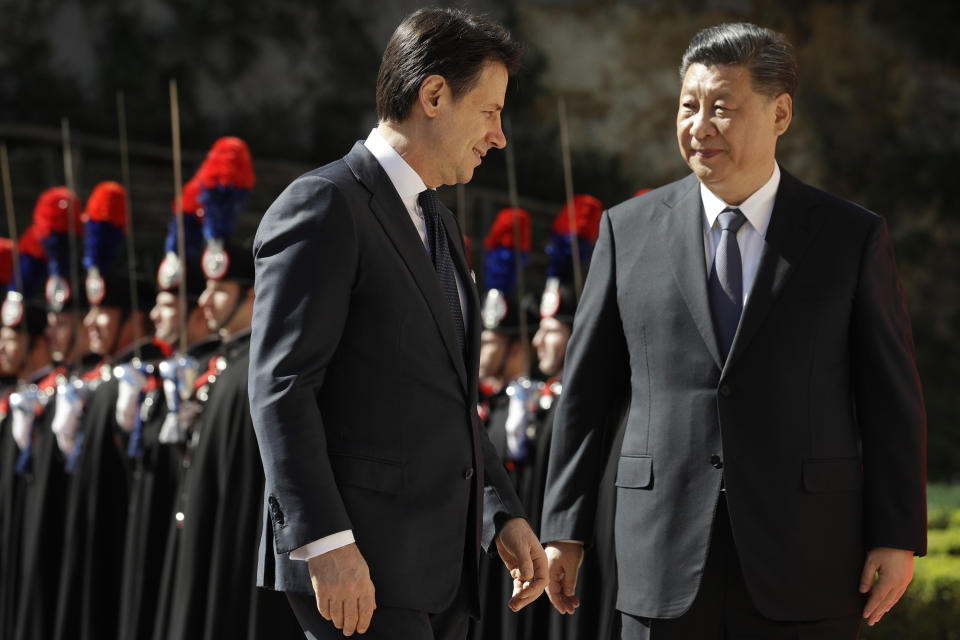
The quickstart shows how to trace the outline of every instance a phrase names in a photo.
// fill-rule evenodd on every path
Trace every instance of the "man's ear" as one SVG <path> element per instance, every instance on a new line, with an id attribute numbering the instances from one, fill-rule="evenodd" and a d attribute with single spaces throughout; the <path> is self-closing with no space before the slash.
<path id="1" fill-rule="evenodd" d="M 787 130 L 792 120 L 792 97 L 787 93 L 783 93 L 774 98 L 775 104 L 775 119 L 774 124 L 775 128 L 775 132 L 777 136 L 783 135 Z"/>
<path id="2" fill-rule="evenodd" d="M 436 117 L 441 97 L 448 88 L 448 86 L 443 76 L 435 74 L 425 78 L 420 87 L 418 98 L 418 102 L 427 117 L 432 118 Z"/>

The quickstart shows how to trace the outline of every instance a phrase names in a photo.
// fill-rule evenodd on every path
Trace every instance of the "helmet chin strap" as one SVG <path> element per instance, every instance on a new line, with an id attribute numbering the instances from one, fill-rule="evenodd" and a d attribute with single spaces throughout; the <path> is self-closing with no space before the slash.
<path id="1" fill-rule="evenodd" d="M 217 333 L 222 333 L 230 324 L 246 300 L 250 286 L 238 283 L 240 287 L 232 309 L 222 323 L 221 322 L 217 329 Z"/>

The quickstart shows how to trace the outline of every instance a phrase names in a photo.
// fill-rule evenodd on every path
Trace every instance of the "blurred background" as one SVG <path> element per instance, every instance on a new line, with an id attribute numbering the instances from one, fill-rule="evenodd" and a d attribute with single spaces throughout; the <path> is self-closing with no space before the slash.
<path id="1" fill-rule="evenodd" d="M 953 562 L 939 572 L 955 579 L 944 590 L 932 581 L 927 599 L 960 613 L 960 491 L 960 434 L 960 198 L 954 181 L 960 155 L 960 4 L 946 1 L 848 0 L 777 2 L 770 0 L 481 0 L 457 3 L 437 2 L 488 14 L 507 25 L 527 47 L 525 67 L 510 85 L 506 111 L 521 203 L 534 217 L 534 253 L 543 248 L 550 223 L 565 198 L 557 103 L 562 97 L 568 113 L 574 192 L 592 194 L 608 206 L 688 173 L 676 147 L 675 124 L 679 58 L 695 31 L 721 21 L 751 21 L 786 33 L 798 50 L 801 79 L 792 126 L 778 149 L 780 164 L 802 180 L 856 202 L 888 218 L 912 317 L 929 418 L 929 476 L 936 484 L 931 494 L 932 550 Z M 173 198 L 173 182 L 168 81 L 178 80 L 185 180 L 190 177 L 215 139 L 225 134 L 245 138 L 252 152 L 258 180 L 237 234 L 251 237 L 262 213 L 289 181 L 303 172 L 340 157 L 375 125 L 374 88 L 380 55 L 397 22 L 424 3 L 401 0 L 297 0 L 197 2 L 182 0 L 0 0 L 0 140 L 8 145 L 18 227 L 24 229 L 41 190 L 65 182 L 60 131 L 62 117 L 70 120 L 77 191 L 84 200 L 97 181 L 120 178 L 117 91 L 124 94 L 132 167 L 132 204 L 139 264 L 151 278 L 159 262 Z M 509 205 L 505 153 L 491 153 L 465 190 L 445 189 L 443 199 L 462 217 L 482 286 L 482 240 L 498 209 Z M 527 279 L 531 291 L 542 285 L 545 259 L 532 254 Z M 905 621 L 912 633 L 869 637 L 913 638 L 926 617 Z M 958 638 L 956 620 L 927 638 Z M 893 622 L 884 633 L 898 633 Z"/>

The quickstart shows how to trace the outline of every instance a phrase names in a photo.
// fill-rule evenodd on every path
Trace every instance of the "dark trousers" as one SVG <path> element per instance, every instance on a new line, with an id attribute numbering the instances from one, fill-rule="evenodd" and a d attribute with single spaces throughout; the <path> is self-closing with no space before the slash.
<path id="1" fill-rule="evenodd" d="M 714 523 L 714 531 L 700 588 L 691 608 L 677 619 L 648 619 L 622 613 L 622 640 L 855 640 L 858 636 L 860 616 L 817 621 L 787 622 L 771 620 L 763 616 L 753 604 L 746 587 L 732 536 L 725 497 L 722 492 Z"/>
<path id="2" fill-rule="evenodd" d="M 434 614 L 410 609 L 379 606 L 374 612 L 368 631 L 361 635 L 355 633 L 352 638 L 367 640 L 464 640 L 467 635 L 469 613 L 463 598 L 459 594 L 453 604 L 442 612 Z M 314 597 L 295 593 L 287 593 L 288 599 L 296 617 L 308 640 L 337 640 L 347 637 L 330 622 L 324 619 L 318 611 Z"/>

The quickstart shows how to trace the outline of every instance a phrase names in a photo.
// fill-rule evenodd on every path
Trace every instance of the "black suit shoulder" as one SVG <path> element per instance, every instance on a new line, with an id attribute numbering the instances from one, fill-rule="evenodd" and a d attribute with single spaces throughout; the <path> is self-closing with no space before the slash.
<path id="1" fill-rule="evenodd" d="M 855 203 L 798 180 L 790 174 L 782 170 L 781 187 L 781 193 L 785 186 L 799 195 L 813 209 L 822 209 L 828 217 L 831 228 L 848 226 L 861 231 L 869 231 L 884 224 L 882 216 Z"/>

